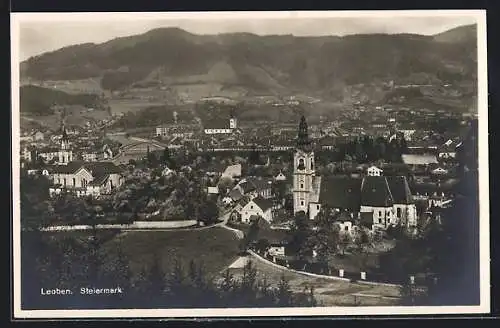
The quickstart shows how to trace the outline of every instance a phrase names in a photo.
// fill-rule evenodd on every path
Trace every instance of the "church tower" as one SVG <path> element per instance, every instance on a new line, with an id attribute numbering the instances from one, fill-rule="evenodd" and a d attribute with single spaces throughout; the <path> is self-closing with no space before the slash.
<path id="1" fill-rule="evenodd" d="M 294 214 L 303 210 L 307 215 L 311 195 L 313 191 L 313 182 L 315 175 L 315 170 L 314 153 L 308 134 L 308 127 L 304 116 L 302 116 L 300 121 L 297 141 L 297 145 L 294 156 L 293 192 L 294 204 Z"/>
<path id="2" fill-rule="evenodd" d="M 70 147 L 69 139 L 65 128 L 64 123 L 63 123 L 61 127 L 61 130 L 62 134 L 60 148 L 58 154 L 58 160 L 59 164 L 65 165 L 72 161 L 73 161 L 73 153 Z"/>

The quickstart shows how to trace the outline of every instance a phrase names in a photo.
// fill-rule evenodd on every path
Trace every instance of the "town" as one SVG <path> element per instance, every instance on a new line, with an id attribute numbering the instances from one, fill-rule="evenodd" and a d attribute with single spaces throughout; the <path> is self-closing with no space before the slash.
<path id="1" fill-rule="evenodd" d="M 224 228 L 238 233 L 240 254 L 250 253 L 285 268 L 357 281 L 369 280 L 375 283 L 424 284 L 435 276 L 421 268 L 400 272 L 389 272 L 394 268 L 382 259 L 402 239 L 417 240 L 441 223 L 443 211 L 453 206 L 460 174 L 459 154 L 477 118 L 467 114 L 443 115 L 438 118 L 426 111 L 388 109 L 379 107 L 368 110 L 363 106 L 335 121 L 309 124 L 303 114 L 296 123 L 270 125 L 240 124 L 235 108 L 222 107 L 217 116 L 205 122 L 179 123 L 151 127 L 134 134 L 106 127 L 120 126 L 121 116 L 112 121 L 67 127 L 62 115 L 60 128 L 54 131 L 40 129 L 23 131 L 21 138 L 21 182 L 45 195 L 45 207 L 34 205 L 37 218 L 23 219 L 23 227 L 28 230 L 34 226 L 47 231 L 80 230 L 86 227 L 143 231 L 186 229 Z"/>

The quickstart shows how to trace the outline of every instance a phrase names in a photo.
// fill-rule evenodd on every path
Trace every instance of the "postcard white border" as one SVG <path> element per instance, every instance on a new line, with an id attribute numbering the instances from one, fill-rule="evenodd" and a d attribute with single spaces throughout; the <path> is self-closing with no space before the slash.
<path id="1" fill-rule="evenodd" d="M 405 307 L 401 306 L 379 307 L 342 307 L 286 308 L 266 308 L 188 309 L 151 309 L 141 310 L 137 309 L 101 310 L 21 310 L 20 229 L 20 215 L 19 183 L 12 184 L 13 213 L 13 297 L 14 319 L 60 319 L 83 318 L 183 318 L 206 317 L 278 317 L 346 315 L 404 315 L 433 314 L 483 314 L 490 313 L 490 287 L 489 212 L 488 127 L 486 17 L 486 10 L 407 10 L 405 11 L 309 11 L 257 12 L 215 12 L 123 13 L 11 13 L 11 66 L 12 88 L 12 181 L 19 182 L 20 149 L 19 140 L 20 134 L 19 95 L 19 27 L 22 22 L 63 21 L 88 21 L 103 20 L 110 21 L 174 19 L 236 19 L 267 18 L 271 19 L 288 18 L 368 17 L 383 17 L 464 16 L 475 17 L 477 22 L 478 57 L 478 110 L 479 134 L 478 138 L 479 184 L 479 199 L 484 200 L 480 202 L 480 306 Z"/>

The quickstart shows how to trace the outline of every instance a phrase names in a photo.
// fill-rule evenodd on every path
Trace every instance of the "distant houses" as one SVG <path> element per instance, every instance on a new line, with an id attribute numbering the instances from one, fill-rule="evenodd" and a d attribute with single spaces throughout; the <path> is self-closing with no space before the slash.
<path id="1" fill-rule="evenodd" d="M 218 119 L 212 119 L 204 123 L 204 132 L 206 135 L 229 134 L 233 133 L 237 127 L 237 120 L 235 117 L 231 116 L 228 120 Z"/>

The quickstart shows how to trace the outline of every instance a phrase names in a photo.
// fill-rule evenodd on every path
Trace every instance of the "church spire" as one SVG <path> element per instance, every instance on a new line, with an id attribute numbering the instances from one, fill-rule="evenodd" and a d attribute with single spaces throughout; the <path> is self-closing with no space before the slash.
<path id="1" fill-rule="evenodd" d="M 300 147 L 308 147 L 310 146 L 310 142 L 308 134 L 308 127 L 306 121 L 305 116 L 302 116 L 299 125 L 297 144 Z"/>

